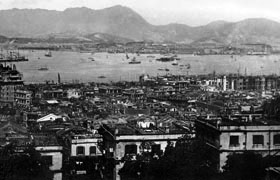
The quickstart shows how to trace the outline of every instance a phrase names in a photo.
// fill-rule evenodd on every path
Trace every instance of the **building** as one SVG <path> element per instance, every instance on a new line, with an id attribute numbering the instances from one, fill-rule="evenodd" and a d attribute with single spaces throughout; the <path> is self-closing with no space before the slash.
<path id="1" fill-rule="evenodd" d="M 32 92 L 27 90 L 20 89 L 16 89 L 15 94 L 15 101 L 17 106 L 26 107 L 30 107 L 32 102 Z"/>
<path id="2" fill-rule="evenodd" d="M 102 156 L 102 150 L 100 146 L 100 143 L 102 143 L 102 136 L 99 134 L 82 134 L 78 135 L 78 134 L 72 137 L 74 138 L 71 141 L 71 157 L 93 157 Z"/>
<path id="3" fill-rule="evenodd" d="M 94 175 L 98 172 L 94 170 L 101 165 L 101 160 L 103 156 L 102 144 L 103 140 L 101 135 L 95 130 L 91 131 L 77 126 L 73 127 L 65 128 L 57 132 L 57 134 L 60 138 L 64 140 L 64 146 L 66 150 L 65 152 L 69 158 L 68 162 L 70 166 L 68 174 L 70 174 L 78 179 L 82 176 L 89 176 Z"/>
<path id="4" fill-rule="evenodd" d="M 69 99 L 73 98 L 77 99 L 81 97 L 82 93 L 81 94 L 80 90 L 74 89 L 70 89 L 68 90 L 67 91 L 67 98 Z"/>
<path id="5" fill-rule="evenodd" d="M 197 137 L 201 139 L 210 146 L 211 146 L 216 153 L 219 164 L 217 164 L 217 167 L 220 171 L 225 164 L 228 156 L 232 153 L 242 153 L 246 151 L 251 151 L 262 154 L 263 156 L 270 155 L 278 155 L 280 150 L 280 123 L 276 121 L 270 120 L 266 120 L 259 116 L 249 115 L 244 116 L 240 116 L 239 120 L 227 119 L 213 119 L 199 118 L 196 122 L 196 129 Z"/>
<path id="6" fill-rule="evenodd" d="M 53 180 L 62 180 L 63 172 L 62 170 L 63 166 L 63 147 L 59 145 L 56 139 L 53 135 L 48 134 L 40 135 L 37 134 L 32 136 L 34 141 L 35 149 L 37 151 L 41 154 L 42 158 L 45 159 L 49 166 L 49 169 L 54 173 L 53 176 Z"/>
<path id="7" fill-rule="evenodd" d="M 124 157 L 128 157 L 132 160 L 136 160 L 136 155 L 140 154 L 144 152 L 151 152 L 152 154 L 160 156 L 164 151 L 169 142 L 175 143 L 178 139 L 189 131 L 184 127 L 179 125 L 174 121 L 168 128 L 160 127 L 158 121 L 152 119 L 147 117 L 142 118 L 135 118 L 128 123 L 112 124 L 105 124 L 101 126 L 103 138 L 105 154 L 106 158 L 110 159 L 114 159 L 116 163 L 113 174 L 114 179 L 120 179 L 118 172 L 123 166 L 123 162 L 121 161 Z"/>
<path id="8" fill-rule="evenodd" d="M 2 66 L 4 65 L 0 64 L 0 106 L 11 106 L 15 105 L 16 95 L 16 89 L 23 86 L 22 74 L 17 71 L 15 65 L 12 67 L 6 66 Z"/>
<path id="9" fill-rule="evenodd" d="M 11 63 L 18 62 L 27 61 L 29 60 L 25 57 L 20 55 L 19 52 L 12 52 L 12 51 L 5 55 L 1 52 L 0 55 L 0 103 L 0 107 L 3 106 L 13 106 L 15 102 L 15 92 L 17 88 L 22 86 L 23 82 L 22 78 L 23 76 L 20 72 L 16 70 L 16 65 Z M 10 64 L 10 66 L 8 65 L 6 64 Z"/>

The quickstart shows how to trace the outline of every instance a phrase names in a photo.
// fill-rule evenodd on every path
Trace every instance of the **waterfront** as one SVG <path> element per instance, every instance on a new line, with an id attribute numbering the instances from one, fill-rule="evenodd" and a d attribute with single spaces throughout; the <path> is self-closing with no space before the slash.
<path id="1" fill-rule="evenodd" d="M 131 59 L 127 59 L 125 54 L 94 53 L 96 54 L 64 51 L 52 51 L 52 57 L 45 57 L 45 51 L 20 51 L 20 53 L 26 55 L 29 59 L 29 61 L 24 63 L 17 63 L 17 69 L 23 73 L 24 82 L 29 83 L 36 83 L 43 82 L 47 80 L 52 80 L 57 81 L 57 74 L 60 73 L 62 82 L 70 82 L 73 80 L 78 80 L 81 82 L 105 82 L 125 80 L 126 81 L 137 81 L 140 75 L 144 73 L 152 75 L 163 75 L 167 73 L 178 75 L 182 74 L 183 75 L 189 74 L 191 75 L 212 73 L 215 69 L 216 73 L 237 73 L 244 74 L 246 67 L 248 75 L 258 75 L 279 74 L 280 60 L 279 55 L 259 56 L 242 56 L 238 55 L 234 56 L 226 55 L 212 55 L 204 56 L 182 55 L 177 55 L 181 60 L 178 61 L 179 65 L 174 67 L 171 62 L 160 62 L 155 60 L 162 55 L 154 55 L 154 58 L 148 57 L 152 55 L 142 54 L 138 56 L 135 54 L 127 54 Z M 140 64 L 129 64 L 129 61 L 134 57 L 142 62 Z M 48 71 L 38 71 L 42 67 L 48 67 Z M 181 66 L 190 64 L 191 68 L 187 70 L 186 66 Z M 160 71 L 157 69 L 167 69 L 170 71 Z M 107 78 L 97 78 L 100 76 L 104 76 Z"/>

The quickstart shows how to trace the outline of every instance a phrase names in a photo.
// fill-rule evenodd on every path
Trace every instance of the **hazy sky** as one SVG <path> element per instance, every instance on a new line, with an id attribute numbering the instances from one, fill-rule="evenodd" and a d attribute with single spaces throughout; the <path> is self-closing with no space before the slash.
<path id="1" fill-rule="evenodd" d="M 167 24 L 172 22 L 177 23 L 182 23 L 195 26 L 205 24 L 215 20 L 238 21 L 247 18 L 259 18 L 259 17 L 272 19 L 280 22 L 280 0 L 0 0 L 0 9 L 23 8 L 38 8 L 59 10 L 63 10 L 70 7 L 79 7 L 83 6 L 94 9 L 100 9 L 116 5 L 123 5 L 131 8 L 141 15 L 149 22 L 153 24 Z"/>

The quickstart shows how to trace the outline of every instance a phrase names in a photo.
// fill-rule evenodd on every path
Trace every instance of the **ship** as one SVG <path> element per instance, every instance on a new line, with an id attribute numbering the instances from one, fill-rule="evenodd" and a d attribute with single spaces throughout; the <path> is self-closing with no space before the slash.
<path id="1" fill-rule="evenodd" d="M 177 66 L 178 64 L 179 63 L 175 60 L 172 64 L 172 65 Z"/>
<path id="2" fill-rule="evenodd" d="M 92 57 L 87 58 L 91 60 L 91 61 L 95 61 L 96 60 Z"/>
<path id="3" fill-rule="evenodd" d="M 98 76 L 98 78 L 102 78 L 100 79 L 107 78 L 105 76 L 101 75 L 102 76 Z"/>
<path id="4" fill-rule="evenodd" d="M 141 61 L 137 61 L 135 57 L 133 57 L 133 59 L 128 63 L 131 64 L 141 64 Z"/>
<path id="5" fill-rule="evenodd" d="M 48 57 L 52 57 L 52 54 L 50 50 L 44 54 L 46 55 L 44 56 Z"/>
<path id="6" fill-rule="evenodd" d="M 171 56 L 172 57 L 167 57 L 166 56 L 156 59 L 158 61 L 165 62 L 174 61 L 175 59 L 175 58 Z"/>
<path id="7" fill-rule="evenodd" d="M 47 66 L 43 67 L 42 67 L 37 70 L 41 71 L 48 71 L 48 70 Z"/>

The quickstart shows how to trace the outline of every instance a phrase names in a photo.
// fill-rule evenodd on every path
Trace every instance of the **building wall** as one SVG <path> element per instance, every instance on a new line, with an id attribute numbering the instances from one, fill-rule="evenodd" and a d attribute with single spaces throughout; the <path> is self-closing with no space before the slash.
<path id="1" fill-rule="evenodd" d="M 90 148 L 91 146 L 95 146 L 96 148 L 96 154 L 97 156 L 102 155 L 102 153 L 99 147 L 98 143 L 98 139 L 75 139 L 77 140 L 72 140 L 71 149 L 71 156 L 79 156 L 81 155 L 77 155 L 77 147 L 81 146 L 84 147 L 85 152 L 84 156 L 90 156 Z"/>
<path id="2" fill-rule="evenodd" d="M 137 147 L 137 154 L 140 154 L 141 153 L 141 149 L 140 147 L 143 141 L 140 141 L 136 142 L 120 142 L 116 144 L 115 158 L 119 160 L 125 156 L 125 149 L 126 145 L 136 145 Z M 168 141 L 167 143 L 167 139 L 166 141 L 151 141 L 156 145 L 160 145 L 160 151 L 161 149 L 163 153 L 164 152 L 166 147 L 167 147 Z M 177 141 L 170 141 L 174 143 Z"/>
<path id="3" fill-rule="evenodd" d="M 55 171 L 54 173 L 53 180 L 62 180 L 62 170 L 63 162 L 62 147 L 58 146 L 48 146 L 50 147 L 44 146 L 46 147 L 36 147 L 36 150 L 40 152 L 41 156 L 51 156 L 52 158 L 52 165 L 49 167 L 51 171 Z"/>
<path id="4" fill-rule="evenodd" d="M 155 145 L 160 145 L 160 151 L 161 149 L 163 153 L 168 143 L 168 141 L 175 143 L 178 138 L 183 136 L 183 134 L 163 134 L 159 135 L 155 134 L 153 135 L 120 135 L 116 136 L 116 141 L 109 141 L 107 145 L 105 143 L 105 146 L 110 147 L 114 146 L 114 158 L 118 160 L 121 160 L 125 155 L 125 146 L 128 145 L 136 145 L 137 147 L 137 154 L 141 152 L 140 147 L 143 142 L 152 142 L 152 145 L 157 144 Z M 116 164 L 114 172 L 114 179 L 116 180 L 120 180 L 120 177 L 118 173 L 121 168 L 123 167 L 123 163 L 120 163 L 120 162 Z"/>
<path id="5" fill-rule="evenodd" d="M 241 130 L 236 132 L 237 128 L 232 127 L 228 129 L 232 131 L 226 132 L 221 132 L 220 139 L 220 170 L 222 170 L 222 168 L 225 164 L 227 159 L 227 157 L 230 153 L 234 152 L 255 151 L 253 152 L 264 154 L 262 155 L 273 154 L 280 150 L 280 144 L 274 144 L 274 141 L 275 135 L 280 135 L 280 127 L 278 126 L 253 126 L 249 127 L 237 127 Z M 256 135 L 262 135 L 263 137 L 263 145 L 261 144 L 253 144 L 253 136 Z M 239 137 L 239 141 L 238 145 L 234 146 L 235 145 L 230 145 L 230 136 L 237 136 Z"/>

